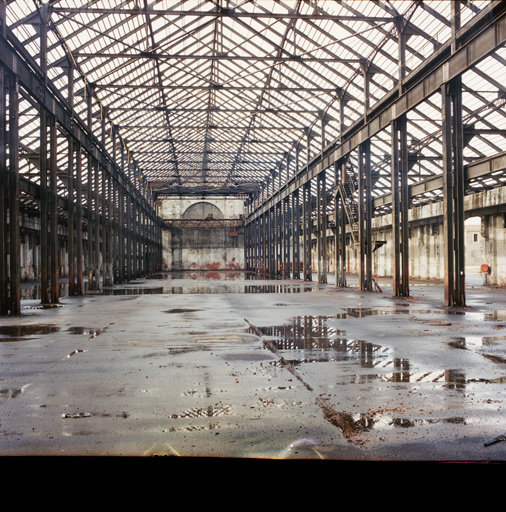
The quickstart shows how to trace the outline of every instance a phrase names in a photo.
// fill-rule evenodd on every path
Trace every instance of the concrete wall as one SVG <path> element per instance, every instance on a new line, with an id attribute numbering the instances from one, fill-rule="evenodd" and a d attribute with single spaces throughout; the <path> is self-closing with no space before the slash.
<path id="1" fill-rule="evenodd" d="M 242 228 L 238 230 L 233 227 L 171 227 L 163 231 L 163 264 L 169 270 L 235 270 L 244 268 L 244 238 Z M 213 219 L 220 219 L 240 221 L 244 215 L 244 205 L 243 200 L 232 197 L 220 197 L 201 199 L 186 197 L 163 199 L 161 203 L 160 214 L 164 220 L 191 219 L 204 219 L 211 213 Z"/>
<path id="2" fill-rule="evenodd" d="M 466 273 L 481 273 L 484 284 L 506 286 L 506 213 L 493 213 L 480 216 L 480 224 L 465 224 L 465 255 Z M 409 234 L 409 276 L 416 279 L 444 279 L 443 203 L 438 202 L 411 209 L 408 216 L 411 223 Z M 380 277 L 391 277 L 393 272 L 391 214 L 373 218 L 373 239 L 387 242 L 373 253 L 373 275 Z M 506 186 L 496 189 L 485 191 L 470 195 L 465 197 L 465 210 L 485 213 L 499 205 L 506 204 Z M 347 245 L 347 273 L 358 274 L 359 268 L 359 255 L 356 245 Z M 334 233 L 328 229 L 328 262 L 327 271 L 331 273 L 335 272 Z M 316 245 L 313 241 L 312 254 L 312 263 L 313 271 L 317 271 L 317 260 Z M 482 264 L 490 266 L 490 273 L 479 272 Z"/>
<path id="3" fill-rule="evenodd" d="M 485 215 L 482 220 L 482 234 L 485 240 L 484 261 L 490 268 L 490 273 L 484 274 L 486 284 L 504 286 L 506 285 L 506 223 L 505 214 Z"/>
<path id="4" fill-rule="evenodd" d="M 211 204 L 217 207 L 222 213 L 224 219 L 238 219 L 244 215 L 244 204 L 243 200 L 233 197 L 220 196 L 218 197 L 199 199 L 188 197 L 178 197 L 165 199 L 161 200 L 160 216 L 165 220 L 176 219 L 182 219 L 189 207 L 201 202 Z"/>

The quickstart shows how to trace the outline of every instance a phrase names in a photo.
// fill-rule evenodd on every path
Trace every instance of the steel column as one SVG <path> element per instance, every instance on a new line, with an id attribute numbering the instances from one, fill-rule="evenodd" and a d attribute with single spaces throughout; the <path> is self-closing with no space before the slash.
<path id="1" fill-rule="evenodd" d="M 393 295 L 399 297 L 409 297 L 409 228 L 408 221 L 409 199 L 408 176 L 407 123 L 405 115 L 392 122 L 392 217 L 393 247 Z"/>
<path id="2" fill-rule="evenodd" d="M 291 240 L 290 236 L 289 207 L 289 197 L 287 197 L 283 203 L 283 233 L 282 233 L 284 241 L 283 271 L 283 277 L 287 279 L 290 275 L 290 244 Z"/>
<path id="3" fill-rule="evenodd" d="M 324 171 L 317 175 L 317 242 L 318 264 L 318 283 L 327 283 L 327 210 L 326 183 L 326 173 Z"/>
<path id="4" fill-rule="evenodd" d="M 299 194 L 299 188 L 292 193 L 292 278 L 296 279 L 300 279 L 300 217 Z"/>
<path id="5" fill-rule="evenodd" d="M 40 142 L 39 157 L 40 179 L 40 296 L 41 304 L 50 304 L 49 293 L 48 273 L 49 251 L 49 226 L 48 221 L 49 211 L 48 207 L 49 201 L 47 187 L 47 166 L 48 162 L 47 143 L 48 138 L 47 123 L 47 116 L 45 111 L 41 106 L 40 115 Z"/>
<path id="6" fill-rule="evenodd" d="M 311 231 L 312 227 L 311 210 L 311 182 L 306 182 L 303 187 L 303 215 L 302 213 L 303 221 L 303 279 L 307 281 L 312 281 L 311 249 Z"/>
<path id="7" fill-rule="evenodd" d="M 341 194 L 340 188 L 338 188 L 335 197 L 335 213 L 336 225 L 335 238 L 336 242 L 335 247 L 335 256 L 336 264 L 335 268 L 336 276 L 336 286 L 341 287 L 346 287 L 346 214 L 344 202 L 345 198 Z M 334 169 L 336 184 L 343 184 L 346 178 L 346 160 L 344 159 L 334 163 Z"/>
<path id="8" fill-rule="evenodd" d="M 3 66 L 0 66 L 0 315 L 8 314 L 9 310 L 8 305 L 9 301 L 8 284 L 7 250 L 8 246 L 8 231 L 7 227 L 8 209 L 8 199 L 6 195 L 8 179 L 7 172 L 7 138 L 8 132 L 7 127 L 8 123 L 7 119 L 6 100 L 6 89 L 4 81 L 5 76 Z M 5 4 L 0 4 L 0 14 L 2 15 L 0 21 L 4 22 L 5 8 Z"/>
<path id="9" fill-rule="evenodd" d="M 76 159 L 76 223 L 76 278 L 77 276 L 75 294 L 80 295 L 84 295 L 83 274 L 83 232 L 82 228 L 83 224 L 83 209 L 82 178 L 82 148 L 81 144 L 77 142 L 75 147 Z"/>
<path id="10" fill-rule="evenodd" d="M 444 199 L 444 246 L 445 264 L 444 287 L 444 306 L 450 306 L 464 307 L 466 303 L 465 294 L 464 232 L 464 207 L 463 131 L 462 114 L 462 85 L 460 76 L 455 78 L 441 87 L 443 124 L 442 129 Z"/>
<path id="11" fill-rule="evenodd" d="M 19 196 L 20 192 L 19 161 L 19 82 L 18 77 L 10 74 L 9 79 L 9 170 L 8 174 L 9 184 L 9 228 L 10 232 L 9 241 L 9 272 L 10 276 L 9 291 L 9 310 L 12 315 L 17 315 L 21 313 L 20 289 L 20 219 Z"/>
<path id="12" fill-rule="evenodd" d="M 57 133 L 56 120 L 54 116 L 49 116 L 49 122 L 50 156 L 49 160 L 50 184 L 50 277 L 50 298 L 52 304 L 59 304 L 59 273 L 58 258 L 59 252 L 58 229 L 58 211 L 57 168 Z"/>
<path id="13" fill-rule="evenodd" d="M 359 146 L 359 166 L 358 175 L 359 197 L 359 246 L 360 250 L 359 259 L 359 286 L 361 291 L 372 291 L 372 238 L 371 234 L 372 212 L 371 181 L 370 156 L 370 142 L 367 140 Z"/>

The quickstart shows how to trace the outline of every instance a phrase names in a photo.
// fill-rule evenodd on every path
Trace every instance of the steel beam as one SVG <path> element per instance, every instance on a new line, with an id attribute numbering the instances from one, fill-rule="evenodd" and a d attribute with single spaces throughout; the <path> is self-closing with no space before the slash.
<path id="1" fill-rule="evenodd" d="M 408 112 L 433 95 L 440 92 L 441 86 L 470 69 L 503 45 L 506 41 L 506 20 L 505 15 L 506 3 L 500 2 L 487 7 L 469 23 L 462 27 L 459 33 L 460 47 L 455 53 L 451 54 L 451 43 L 445 43 L 428 59 L 399 83 L 397 88 L 388 93 L 369 110 L 366 123 L 361 119 L 348 128 L 339 139 L 327 146 L 323 155 L 319 154 L 306 164 L 297 177 L 288 182 L 245 220 L 250 222 L 263 211 L 310 180 L 322 170 L 350 154 L 364 141 L 370 139 L 380 132 L 389 129 L 390 123 Z"/>
<path id="2" fill-rule="evenodd" d="M 78 7 L 50 6 L 50 12 L 58 14 L 84 14 L 88 15 L 97 14 L 104 14 L 134 16 L 141 16 L 148 15 L 152 16 L 197 17 L 202 18 L 206 17 L 223 18 L 271 19 L 279 19 L 284 20 L 288 19 L 301 20 L 324 21 L 328 20 L 335 21 L 348 21 L 353 22 L 362 21 L 372 23 L 381 23 L 392 22 L 396 19 L 392 16 L 342 15 L 315 13 L 303 14 L 291 11 L 283 13 L 265 12 L 249 12 L 231 8 L 220 7 L 218 10 L 206 10 L 156 9 L 151 7 L 145 8 L 111 8 L 89 7 L 82 8 Z"/>

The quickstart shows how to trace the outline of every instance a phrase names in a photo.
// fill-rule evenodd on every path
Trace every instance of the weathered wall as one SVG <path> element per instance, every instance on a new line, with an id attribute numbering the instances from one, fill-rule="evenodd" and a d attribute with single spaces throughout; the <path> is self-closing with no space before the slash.
<path id="1" fill-rule="evenodd" d="M 165 269 L 173 270 L 213 270 L 244 269 L 244 244 L 243 229 L 221 227 L 171 227 L 164 230 L 163 241 L 164 246 L 163 253 Z M 242 199 L 223 197 L 200 199 L 182 197 L 161 200 L 161 215 L 164 220 L 189 219 L 204 219 L 211 214 L 213 219 L 233 220 L 240 222 L 244 214 L 244 204 Z"/>
<path id="2" fill-rule="evenodd" d="M 484 262 L 490 267 L 490 273 L 484 274 L 486 284 L 506 286 L 506 221 L 505 214 L 485 215 L 482 220 L 482 233 L 485 240 Z"/>
<path id="3" fill-rule="evenodd" d="M 409 233 L 409 269 L 410 277 L 420 279 L 443 279 L 444 277 L 443 202 L 439 202 L 411 209 L 408 216 L 411 223 Z M 479 272 L 482 264 L 487 264 L 490 268 L 490 273 L 481 273 L 484 284 L 505 286 L 506 282 L 506 214 L 502 213 L 481 214 L 481 225 L 465 225 L 465 256 L 466 272 Z M 387 242 L 373 253 L 373 275 L 380 277 L 391 277 L 393 272 L 391 215 L 373 218 L 373 239 Z M 497 206 L 506 203 L 506 186 L 465 196 L 465 209 L 470 212 L 486 213 Z M 347 273 L 357 274 L 359 270 L 359 254 L 356 246 L 347 245 Z M 334 233 L 328 229 L 328 264 L 327 271 L 331 273 L 335 272 Z M 316 243 L 312 245 L 312 261 L 313 271 L 317 271 L 317 262 Z"/>
<path id="4" fill-rule="evenodd" d="M 232 197 L 221 196 L 212 198 L 198 199 L 190 197 L 178 197 L 161 200 L 160 216 L 165 220 L 174 219 L 182 219 L 190 206 L 203 202 L 211 204 L 218 208 L 222 213 L 224 219 L 238 219 L 244 215 L 244 204 L 243 200 Z"/>

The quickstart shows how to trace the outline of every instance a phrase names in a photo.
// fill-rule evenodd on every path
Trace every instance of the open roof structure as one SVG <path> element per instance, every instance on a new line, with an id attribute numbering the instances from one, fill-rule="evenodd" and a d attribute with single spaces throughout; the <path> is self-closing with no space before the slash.
<path id="1" fill-rule="evenodd" d="M 43 16 L 48 17 L 47 77 L 65 98 L 69 93 L 69 62 L 74 66 L 74 115 L 87 119 L 89 99 L 92 95 L 92 131 L 104 132 L 103 143 L 111 154 L 121 146 L 154 197 L 188 194 L 231 194 L 261 201 L 269 190 L 278 188 L 318 155 L 338 146 L 345 133 L 364 118 L 364 111 L 377 109 L 404 77 L 410 77 L 449 44 L 451 37 L 451 1 L 353 1 L 317 0 L 256 1 L 96 0 L 52 0 L 48 2 L 18 0 L 7 2 L 7 25 L 29 55 L 38 60 L 41 52 L 38 28 Z M 466 134 L 464 165 L 506 151 L 505 87 L 503 77 L 506 60 L 506 50 L 502 47 L 463 74 L 463 117 Z M 411 184 L 442 174 L 441 122 L 441 101 L 430 96 L 407 113 Z M 22 96 L 20 106 L 21 175 L 37 180 L 34 163 L 40 144 L 34 105 Z M 380 131 L 371 141 L 371 163 L 375 197 L 391 192 L 391 134 Z M 486 1 L 462 1 L 460 23 L 462 27 L 490 11 L 494 3 Z M 504 183 L 504 174 L 476 178 L 468 188 L 494 187 Z M 440 189 L 424 192 L 416 201 L 423 202 L 440 198 Z M 406 37 L 405 60 L 399 65 L 399 33 Z M 364 94 L 366 73 L 368 94 Z"/>

